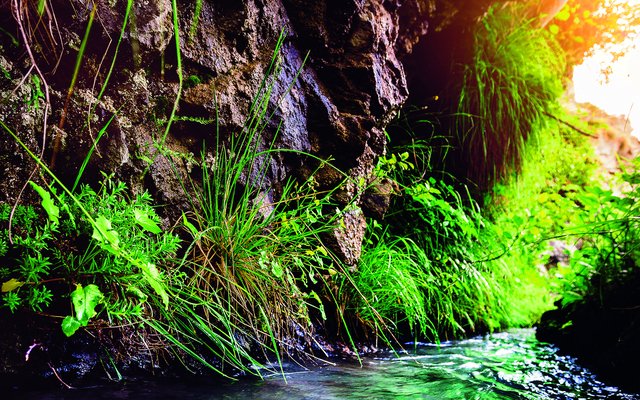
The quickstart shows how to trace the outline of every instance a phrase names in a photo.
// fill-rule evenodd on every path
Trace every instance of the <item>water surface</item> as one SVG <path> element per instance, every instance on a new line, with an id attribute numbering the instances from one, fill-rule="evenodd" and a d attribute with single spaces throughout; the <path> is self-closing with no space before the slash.
<path id="1" fill-rule="evenodd" d="M 290 365 L 285 366 L 286 383 L 281 375 L 269 376 L 263 381 L 242 381 L 234 383 L 198 384 L 179 382 L 140 382 L 112 387 L 58 391 L 45 391 L 22 392 L 18 398 L 51 400 L 60 399 L 134 399 L 138 400 L 153 399 L 198 400 L 229 399 L 271 399 L 275 400 L 298 399 L 556 399 L 640 399 L 638 395 L 627 393 L 603 383 L 571 357 L 560 355 L 555 347 L 536 341 L 534 330 L 514 330 L 509 332 L 459 341 L 443 343 L 439 345 L 419 344 L 410 351 L 400 355 L 386 354 L 377 357 L 363 358 L 363 366 L 343 362 L 306 371 Z"/>

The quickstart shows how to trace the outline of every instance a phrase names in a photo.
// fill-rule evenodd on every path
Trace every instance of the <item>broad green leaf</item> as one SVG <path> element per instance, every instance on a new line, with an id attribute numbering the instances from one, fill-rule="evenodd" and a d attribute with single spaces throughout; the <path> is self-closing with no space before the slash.
<path id="1" fill-rule="evenodd" d="M 81 284 L 76 285 L 76 289 L 71 295 L 72 302 L 74 306 L 75 318 L 85 327 L 90 319 L 96 315 L 95 307 L 103 300 L 103 295 L 98 287 L 93 284 L 87 285 L 84 289 Z"/>
<path id="2" fill-rule="evenodd" d="M 134 218 L 139 225 L 146 230 L 152 233 L 156 234 L 160 234 L 162 231 L 156 223 L 156 222 L 151 219 L 148 214 L 138 209 L 133 209 Z"/>
<path id="3" fill-rule="evenodd" d="M 142 302 L 144 302 L 147 300 L 148 296 L 139 289 L 138 287 L 134 286 L 128 286 L 126 290 L 127 293 L 129 293 L 137 298 Z"/>
<path id="4" fill-rule="evenodd" d="M 24 283 L 17 280 L 17 279 L 13 278 L 3 283 L 2 286 L 1 290 L 3 293 L 10 292 L 23 285 Z"/>
<path id="5" fill-rule="evenodd" d="M 164 304 L 166 309 L 168 309 L 169 299 L 168 295 L 165 289 L 159 272 L 157 268 L 154 264 L 150 263 L 141 263 L 141 268 L 145 279 L 158 295 L 160 295 Z"/>
<path id="6" fill-rule="evenodd" d="M 59 220 L 59 213 L 60 211 L 53 201 L 49 192 L 35 183 L 31 181 L 29 183 L 35 191 L 39 194 L 42 199 L 42 206 L 47 213 L 50 221 L 55 224 L 57 224 Z"/>
<path id="7" fill-rule="evenodd" d="M 93 231 L 92 238 L 104 245 L 107 245 L 113 248 L 113 250 L 118 250 L 119 241 L 118 234 L 112 227 L 111 222 L 103 216 L 99 216 L 95 221 L 94 229 Z"/>
<path id="8" fill-rule="evenodd" d="M 71 316 L 66 316 L 62 322 L 62 330 L 64 334 L 68 337 L 72 336 L 76 331 L 80 328 L 81 324 L 75 317 Z"/>
<path id="9" fill-rule="evenodd" d="M 282 278 L 284 272 L 282 267 L 278 262 L 274 261 L 272 261 L 271 266 L 271 271 L 274 276 L 278 278 Z"/>

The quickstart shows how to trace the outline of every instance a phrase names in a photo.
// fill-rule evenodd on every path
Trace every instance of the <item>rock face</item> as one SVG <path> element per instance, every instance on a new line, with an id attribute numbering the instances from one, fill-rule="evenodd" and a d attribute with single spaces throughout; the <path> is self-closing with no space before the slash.
<path id="1" fill-rule="evenodd" d="M 544 313 L 537 329 L 537 336 L 539 340 L 555 344 L 564 352 L 576 357 L 606 382 L 637 392 L 640 388 L 637 376 L 637 358 L 640 353 L 640 310 L 637 306 L 640 301 L 638 289 L 640 285 L 640 274 L 634 270 L 621 282 L 608 286 L 604 286 L 598 296 L 594 296 L 562 306 L 560 300 L 555 304 L 558 308 Z"/>
<path id="2" fill-rule="evenodd" d="M 431 23 L 437 28 L 436 37 L 458 35 L 485 11 L 489 0 L 470 6 L 460 1 L 411 0 L 341 1 L 266 0 L 177 2 L 177 16 L 173 15 L 171 0 L 136 2 L 100 0 L 92 3 L 56 0 L 47 5 L 40 16 L 36 7 L 26 1 L 16 0 L 5 4 L 0 21 L 10 34 L 0 36 L 0 85 L 4 99 L 0 106 L 0 117 L 37 154 L 43 153 L 45 162 L 55 163 L 54 172 L 69 184 L 75 180 L 84 159 L 98 138 L 96 148 L 83 174 L 84 182 L 97 182 L 101 171 L 112 173 L 135 191 L 149 189 L 157 202 L 164 205 L 168 224 L 190 204 L 179 183 L 193 174 L 194 161 L 205 147 L 210 153 L 218 131 L 221 141 L 242 130 L 271 61 L 275 44 L 281 30 L 287 35 L 279 55 L 281 68 L 274 78 L 262 140 L 267 147 L 278 130 L 275 147 L 307 152 L 332 161 L 334 168 L 324 167 L 314 176 L 322 188 L 333 188 L 348 176 L 350 181 L 336 197 L 340 204 L 362 206 L 366 215 L 380 214 L 380 210 L 366 210 L 367 202 L 360 202 L 361 182 L 369 182 L 376 157 L 383 154 L 386 142 L 384 129 L 410 95 L 405 70 L 408 66 L 418 95 L 426 93 L 424 82 L 441 82 L 448 76 L 433 69 L 438 65 L 449 65 L 453 55 L 437 51 L 443 40 L 424 40 Z M 35 164 L 7 135 L 1 136 L 4 151 L 0 157 L 0 202 L 14 202 Z M 292 153 L 273 155 L 264 187 L 266 191 L 289 176 L 306 177 L 318 167 L 306 157 Z M 180 59 L 176 57 L 174 16 L 178 24 Z M 177 98 L 176 118 L 169 129 L 165 129 Z M 360 249 L 336 250 L 347 260 Z M 178 60 L 182 66 L 183 86 L 179 87 Z M 446 57 L 437 63 L 424 52 Z M 79 51 L 86 33 L 88 42 L 80 58 Z M 359 214 L 358 226 L 364 224 L 363 212 Z M 161 141 L 166 148 L 157 150 Z M 355 246 L 360 240 L 349 239 Z"/>
<path id="3" fill-rule="evenodd" d="M 157 202 L 182 210 L 189 205 L 177 178 L 190 176 L 192 162 L 171 152 L 198 156 L 204 145 L 215 143 L 217 131 L 224 138 L 241 130 L 272 58 L 275 42 L 282 29 L 287 34 L 281 53 L 282 68 L 276 77 L 269 105 L 270 120 L 263 139 L 268 144 L 281 124 L 275 146 L 312 153 L 331 162 L 355 182 L 368 179 L 376 157 L 383 153 L 385 144 L 384 128 L 407 99 L 408 92 L 404 69 L 398 58 L 408 54 L 428 29 L 427 15 L 436 8 L 433 1 L 326 1 L 310 2 L 295 0 L 204 1 L 198 10 L 195 2 L 178 2 L 179 45 L 184 83 L 177 110 L 178 119 L 165 134 L 166 123 L 179 90 L 171 0 L 136 1 L 128 11 L 126 1 L 97 1 L 93 12 L 88 3 L 74 0 L 70 4 L 54 0 L 40 17 L 30 3 L 18 1 L 13 19 L 6 2 L 1 25 L 17 34 L 15 42 L 4 34 L 0 58 L 3 68 L 0 84 L 7 99 L 0 106 L 3 120 L 16 131 L 36 154 L 43 150 L 47 161 L 55 159 L 55 172 L 67 182 L 74 181 L 84 158 L 97 138 L 102 136 L 84 174 L 85 182 L 98 180 L 100 171 L 113 173 L 135 190 L 150 188 Z M 8 152 L 2 154 L 1 201 L 14 201 L 34 164 L 5 134 L 1 138 Z M 306 176 L 314 168 L 300 156 L 274 156 L 265 187 L 292 175 Z M 21 84 L 20 80 L 34 62 L 39 68 L 40 90 L 47 89 L 51 105 L 44 132 L 44 95 L 40 96 L 31 78 Z M 326 167 L 315 177 L 323 188 L 335 187 L 344 176 Z M 341 203 L 359 202 L 359 185 L 351 184 L 339 195 Z M 78 49 L 92 16 L 93 21 L 84 53 L 77 65 Z M 158 152 L 156 144 L 163 139 L 169 151 Z M 78 79 L 72 86 L 71 75 L 78 64 Z M 29 30 L 37 17 L 44 22 Z M 175 217 L 167 206 L 167 218 Z M 16 87 L 19 95 L 8 95 Z M 113 73 L 108 70 L 113 59 Z"/>

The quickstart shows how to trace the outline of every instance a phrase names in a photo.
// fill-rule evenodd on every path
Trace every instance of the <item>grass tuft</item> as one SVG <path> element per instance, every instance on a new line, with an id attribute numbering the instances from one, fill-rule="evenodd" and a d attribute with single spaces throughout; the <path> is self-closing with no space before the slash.
<path id="1" fill-rule="evenodd" d="M 491 184 L 507 176 L 510 171 L 519 169 L 525 145 L 534 131 L 535 123 L 547 113 L 552 110 L 563 90 L 561 79 L 564 69 L 563 53 L 550 33 L 535 27 L 535 21 L 522 20 L 517 11 L 519 5 L 513 4 L 506 7 L 492 7 L 476 27 L 473 62 L 465 67 L 462 87 L 458 99 L 456 123 L 453 128 L 461 146 L 469 179 L 483 190 L 490 188 Z"/>

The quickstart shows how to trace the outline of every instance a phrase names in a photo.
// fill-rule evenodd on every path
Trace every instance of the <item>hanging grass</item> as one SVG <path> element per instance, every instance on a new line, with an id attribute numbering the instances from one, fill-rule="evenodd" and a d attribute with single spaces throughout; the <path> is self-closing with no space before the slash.
<path id="1" fill-rule="evenodd" d="M 496 6 L 490 9 L 475 29 L 473 62 L 465 67 L 463 80 L 458 102 L 454 136 L 458 138 L 461 147 L 463 162 L 467 168 L 467 177 L 482 190 L 488 189 L 492 183 L 506 176 L 509 171 L 517 170 L 521 163 L 525 145 L 530 138 L 536 121 L 552 110 L 563 90 L 561 79 L 564 71 L 564 53 L 549 33 L 535 27 L 535 21 L 523 20 L 518 11 L 519 4 L 507 6 Z"/>

